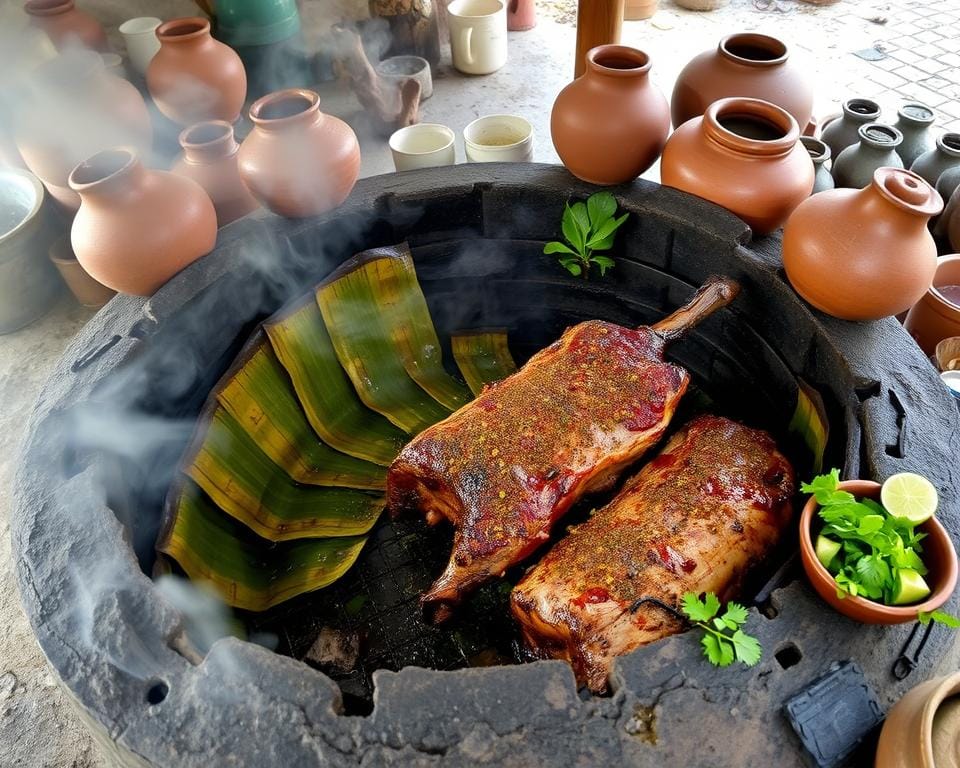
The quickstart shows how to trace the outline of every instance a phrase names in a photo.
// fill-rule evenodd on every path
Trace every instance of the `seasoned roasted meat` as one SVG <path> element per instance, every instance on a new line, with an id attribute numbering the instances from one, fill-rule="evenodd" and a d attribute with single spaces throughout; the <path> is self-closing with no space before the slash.
<path id="1" fill-rule="evenodd" d="M 533 356 L 520 371 L 485 390 L 476 400 L 425 431 L 407 445 L 389 469 L 387 484 L 388 501 L 394 514 L 405 508 L 420 509 L 432 525 L 447 518 L 455 527 L 453 550 L 447 569 L 421 599 L 436 621 L 442 621 L 467 593 L 524 559 L 547 540 L 551 526 L 585 493 L 610 486 L 621 472 L 661 438 L 688 383 L 687 371 L 663 360 L 664 345 L 735 296 L 738 287 L 729 281 L 716 279 L 702 288 L 688 305 L 654 326 L 631 329 L 600 321 L 584 322 L 567 330 L 560 340 Z"/>
<path id="2" fill-rule="evenodd" d="M 654 601 L 678 609 L 684 592 L 715 592 L 722 601 L 735 596 L 749 567 L 769 554 L 790 518 L 790 498 L 794 491 L 794 470 L 767 433 L 716 416 L 701 416 L 671 438 L 664 450 L 627 483 L 615 498 L 559 542 L 524 577 L 511 594 L 512 612 L 521 625 L 525 644 L 537 657 L 563 659 L 571 662 L 578 680 L 597 692 L 605 690 L 612 658 L 682 630 L 680 621 Z"/>

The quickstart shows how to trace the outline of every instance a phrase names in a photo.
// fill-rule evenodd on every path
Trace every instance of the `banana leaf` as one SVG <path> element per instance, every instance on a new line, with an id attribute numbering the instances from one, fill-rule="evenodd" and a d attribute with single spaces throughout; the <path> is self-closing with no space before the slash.
<path id="1" fill-rule="evenodd" d="M 264 327 L 273 350 L 292 381 L 297 396 L 313 429 L 327 445 L 346 454 L 384 466 L 389 465 L 409 437 L 381 415 L 367 408 L 360 399 L 338 360 L 315 299 L 312 293 L 288 311 L 265 322 Z"/>
<path id="2" fill-rule="evenodd" d="M 270 541 L 282 541 L 304 537 L 352 536 L 366 533 L 372 527 L 384 506 L 383 495 L 355 489 L 297 484 L 269 458 L 236 420 L 223 407 L 215 407 L 199 426 L 193 449 L 184 461 L 183 471 L 201 487 L 222 510 Z M 330 481 L 338 482 L 335 468 L 331 468 Z M 343 461 L 358 461 L 340 453 Z M 378 472 L 384 469 L 371 464 Z"/>
<path id="3" fill-rule="evenodd" d="M 255 536 L 241 524 L 218 509 L 196 485 L 185 479 L 171 493 L 167 503 L 166 522 L 156 549 L 176 560 L 192 580 L 210 582 L 230 606 L 253 611 L 262 611 L 300 594 L 325 587 L 337 580 L 353 565 L 366 541 L 364 536 L 301 539 L 274 545 Z"/>
<path id="4" fill-rule="evenodd" d="M 425 301 L 417 283 L 409 252 L 405 247 L 367 251 L 346 262 L 317 291 L 317 301 L 339 360 L 364 403 L 410 434 L 415 434 L 443 418 L 469 400 L 469 392 L 443 369 L 440 346 Z"/>
<path id="5" fill-rule="evenodd" d="M 502 380 L 516 371 L 517 367 L 509 350 L 506 330 L 490 330 L 488 331 L 471 331 L 455 333 L 451 338 L 451 344 L 454 357 L 460 371 L 474 395 L 479 395 L 486 384 Z"/>

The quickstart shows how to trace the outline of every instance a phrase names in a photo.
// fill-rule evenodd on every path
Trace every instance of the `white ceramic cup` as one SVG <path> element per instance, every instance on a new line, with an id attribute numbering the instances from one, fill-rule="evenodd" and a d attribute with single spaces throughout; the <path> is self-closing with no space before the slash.
<path id="1" fill-rule="evenodd" d="M 391 135 L 389 144 L 397 171 L 451 165 L 455 163 L 454 131 L 444 125 L 423 123 L 409 126 L 398 130 Z"/>
<path id="2" fill-rule="evenodd" d="M 510 115 L 492 115 L 479 118 L 467 125 L 463 132 L 466 157 L 469 162 L 531 162 L 533 158 L 534 136 L 532 124 L 522 117 Z"/>
<path id="3" fill-rule="evenodd" d="M 123 22 L 119 28 L 125 42 L 130 63 L 134 70 L 142 75 L 146 73 L 147 66 L 160 48 L 160 42 L 156 35 L 156 29 L 162 23 L 159 18 L 151 17 L 136 17 Z"/>
<path id="4" fill-rule="evenodd" d="M 452 57 L 455 68 L 466 74 L 489 74 L 501 68 L 507 62 L 507 16 L 505 3 L 500 0 L 454 0 L 447 7 L 447 19 L 450 35 Z"/>

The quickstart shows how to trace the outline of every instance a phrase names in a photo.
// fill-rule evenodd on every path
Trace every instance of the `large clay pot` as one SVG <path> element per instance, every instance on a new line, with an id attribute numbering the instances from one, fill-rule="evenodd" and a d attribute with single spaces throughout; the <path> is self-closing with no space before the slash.
<path id="1" fill-rule="evenodd" d="M 811 194 L 814 182 L 814 169 L 807 151 L 799 141 L 800 132 L 796 120 L 782 108 L 762 100 L 745 98 L 726 98 L 711 104 L 702 117 L 693 118 L 679 127 L 668 140 L 662 156 L 660 172 L 663 183 L 709 200 L 726 208 L 747 222 L 757 234 L 769 233 L 782 225 L 795 207 Z"/>
<path id="2" fill-rule="evenodd" d="M 818 139 L 805 135 L 800 138 L 802 144 L 809 154 L 815 170 L 815 176 L 812 194 L 834 188 L 834 181 L 825 164 L 830 158 L 830 148 L 824 143 Z"/>
<path id="3" fill-rule="evenodd" d="M 883 168 L 876 170 L 872 184 L 862 189 L 834 189 L 812 196 L 795 210 L 783 230 L 783 260 L 787 275 L 796 292 L 817 309 L 846 320 L 872 320 L 900 313 L 910 308 L 930 286 L 936 267 L 936 246 L 926 226 L 929 218 L 941 211 L 942 201 L 936 191 L 919 176 L 903 169 Z"/>
<path id="4" fill-rule="evenodd" d="M 832 167 L 832 174 L 836 187 L 862 188 L 872 183 L 874 172 L 881 167 L 903 168 L 903 164 L 896 151 L 903 137 L 896 128 L 878 123 L 870 123 L 859 127 L 859 143 L 847 147 L 835 158 Z"/>
<path id="5" fill-rule="evenodd" d="M 653 164 L 663 150 L 670 128 L 669 111 L 665 96 L 649 79 L 651 64 L 647 54 L 636 49 L 617 45 L 602 45 L 587 52 L 585 73 L 562 90 L 554 103 L 551 118 L 551 133 L 554 145 L 564 165 L 577 177 L 595 184 L 620 184 L 636 178 Z"/>
<path id="6" fill-rule="evenodd" d="M 21 92 L 22 103 L 15 113 L 15 134 L 17 147 L 29 169 L 41 179 L 50 194 L 68 211 L 75 211 L 80 205 L 79 197 L 66 185 L 70 172 L 79 162 L 110 146 L 129 146 L 145 156 L 151 152 L 152 130 L 149 112 L 139 91 L 127 81 L 107 73 L 100 55 L 87 51 L 68 51 L 39 67 L 29 86 Z"/>
<path id="7" fill-rule="evenodd" d="M 249 116 L 255 127 L 242 143 L 238 159 L 241 178 L 260 203 L 275 213 L 288 217 L 302 217 L 318 214 L 340 205 L 349 194 L 358 178 L 361 158 L 357 137 L 348 125 L 334 116 L 322 113 L 319 108 L 319 97 L 315 92 L 301 89 L 289 89 L 266 95 L 252 105 Z"/>
<path id="8" fill-rule="evenodd" d="M 246 96 L 247 80 L 243 64 L 239 56 L 228 46 L 215 40 L 210 33 L 210 21 L 199 17 L 189 17 L 169 21 L 158 27 L 157 34 L 161 47 L 147 67 L 146 82 L 150 93 L 162 114 L 180 125 L 187 126 L 207 120 L 224 120 L 233 123 L 238 119 Z"/>
<path id="9" fill-rule="evenodd" d="M 508 30 L 513 31 L 525 31 L 531 29 L 536 26 L 537 21 L 536 14 L 536 4 L 535 0 L 508 0 L 507 7 L 507 20 Z"/>
<path id="10" fill-rule="evenodd" d="M 936 289 L 940 286 L 951 285 L 960 285 L 960 254 L 941 256 L 937 261 L 932 281 L 917 303 L 911 308 L 905 321 L 905 328 L 914 338 L 922 349 L 929 355 L 933 354 L 938 343 L 944 339 L 960 335 L 960 307 L 949 301 Z"/>
<path id="11" fill-rule="evenodd" d="M 924 178 L 929 184 L 936 186 L 941 174 L 949 169 L 960 165 L 960 133 L 946 133 L 936 138 L 936 147 L 921 155 L 909 168 Z"/>
<path id="12" fill-rule="evenodd" d="M 671 111 L 674 128 L 690 119 L 703 114 L 709 105 L 719 99 L 729 97 L 746 97 L 764 100 L 774 104 L 789 112 L 801 127 L 805 127 L 812 117 L 813 95 L 811 81 L 801 68 L 790 61 L 787 46 L 777 38 L 755 33 L 742 33 L 728 36 L 721 40 L 716 50 L 702 53 L 692 59 L 681 72 L 676 81 L 671 101 Z"/>
<path id="13" fill-rule="evenodd" d="M 822 141 L 830 147 L 832 157 L 837 158 L 842 151 L 849 146 L 859 142 L 859 128 L 864 125 L 878 121 L 881 113 L 879 105 L 874 101 L 868 99 L 854 98 L 842 103 L 842 114 L 832 119 L 828 118 L 824 122 L 820 137 Z"/>
<path id="14" fill-rule="evenodd" d="M 935 139 L 930 131 L 935 119 L 935 113 L 930 107 L 918 102 L 912 102 L 902 105 L 898 111 L 898 119 L 894 126 L 902 133 L 903 141 L 897 148 L 897 152 L 901 159 L 905 168 L 910 168 L 913 162 L 921 155 L 935 147 Z"/>
<path id="15" fill-rule="evenodd" d="M 207 192 L 216 209 L 218 226 L 222 227 L 254 210 L 260 206 L 241 180 L 237 164 L 239 145 L 235 139 L 232 126 L 224 121 L 210 121 L 196 125 L 184 130 L 180 135 L 179 140 L 184 152 L 171 169 L 172 172 L 193 179 Z"/>
<path id="16" fill-rule="evenodd" d="M 24 6 L 25 12 L 30 16 L 31 24 L 46 33 L 59 51 L 71 48 L 86 48 L 105 52 L 110 49 L 103 26 L 91 15 L 75 7 L 74 0 L 28 0 Z"/>
<path id="17" fill-rule="evenodd" d="M 877 746 L 875 768 L 950 768 L 960 765 L 960 671 L 949 675 L 932 679 L 916 686 L 906 693 L 887 715 Z"/>
<path id="18" fill-rule="evenodd" d="M 79 164 L 70 175 L 70 187 L 80 195 L 82 203 L 71 228 L 71 242 L 78 261 L 94 279 L 112 289 L 133 295 L 150 295 L 182 269 L 210 251 L 215 244 L 217 228 L 215 210 L 208 196 L 196 182 L 172 173 L 145 169 L 133 151 L 118 148 L 103 151 Z"/>

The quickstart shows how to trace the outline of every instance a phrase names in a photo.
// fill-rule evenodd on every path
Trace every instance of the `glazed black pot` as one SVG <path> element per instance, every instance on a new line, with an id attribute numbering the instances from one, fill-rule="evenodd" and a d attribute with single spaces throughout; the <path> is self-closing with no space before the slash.
<path id="1" fill-rule="evenodd" d="M 842 106 L 843 114 L 825 126 L 822 131 L 820 139 L 831 149 L 831 155 L 835 160 L 842 150 L 859 141 L 858 131 L 861 126 L 879 120 L 881 111 L 879 105 L 872 100 L 857 98 L 846 100 Z"/>
<path id="2" fill-rule="evenodd" d="M 960 165 L 960 133 L 945 133 L 936 139 L 936 146 L 923 154 L 910 166 L 910 170 L 916 172 L 933 186 L 937 185 L 939 177 L 947 170 Z"/>
<path id="3" fill-rule="evenodd" d="M 836 187 L 862 188 L 872 183 L 874 172 L 881 167 L 903 168 L 903 164 L 896 150 L 904 137 L 896 128 L 878 123 L 870 123 L 859 127 L 859 142 L 844 149 L 834 160 L 832 170 L 833 179 Z"/>

